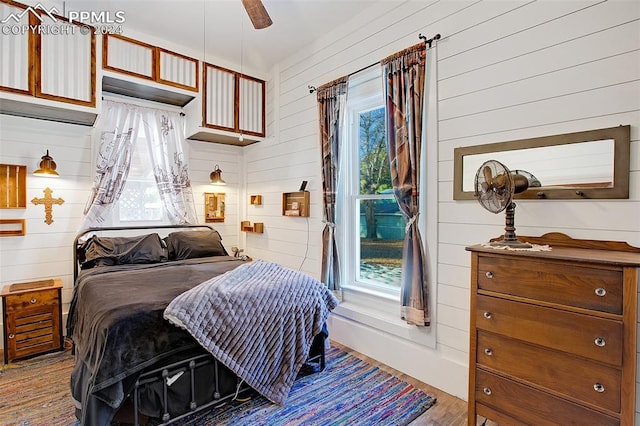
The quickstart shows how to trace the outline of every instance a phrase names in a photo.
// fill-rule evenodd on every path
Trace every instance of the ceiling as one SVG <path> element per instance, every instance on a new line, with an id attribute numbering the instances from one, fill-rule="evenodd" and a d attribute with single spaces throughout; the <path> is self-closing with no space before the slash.
<path id="1" fill-rule="evenodd" d="M 274 24 L 265 29 L 255 31 L 242 6 L 241 0 L 67 0 L 60 3 L 67 13 L 71 10 L 78 11 L 109 12 L 113 17 L 118 10 L 124 12 L 125 21 L 122 25 L 123 35 L 130 31 L 141 33 L 168 40 L 173 44 L 185 46 L 198 52 L 206 52 L 205 60 L 214 63 L 215 59 L 222 59 L 233 64 L 243 64 L 248 69 L 266 73 L 277 63 L 292 54 L 306 48 L 333 28 L 340 26 L 368 7 L 375 4 L 377 0 L 262 0 Z"/>

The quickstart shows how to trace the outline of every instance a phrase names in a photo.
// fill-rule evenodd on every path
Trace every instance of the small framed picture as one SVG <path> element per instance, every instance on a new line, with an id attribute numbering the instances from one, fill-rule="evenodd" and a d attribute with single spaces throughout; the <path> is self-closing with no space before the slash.
<path id="1" fill-rule="evenodd" d="M 294 200 L 291 204 L 291 210 L 299 210 L 299 203 L 295 201 Z"/>

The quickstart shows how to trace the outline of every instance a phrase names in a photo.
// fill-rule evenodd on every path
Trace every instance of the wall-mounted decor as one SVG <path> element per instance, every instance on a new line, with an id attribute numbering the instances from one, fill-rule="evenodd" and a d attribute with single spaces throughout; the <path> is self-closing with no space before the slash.
<path id="1" fill-rule="evenodd" d="M 43 191 L 45 195 L 44 198 L 39 198 L 35 197 L 30 201 L 35 205 L 43 204 L 45 208 L 45 218 L 44 222 L 49 225 L 54 222 L 52 215 L 52 206 L 55 204 L 60 205 L 64 203 L 64 200 L 61 198 L 53 198 L 51 189 L 47 187 Z"/>
<path id="2" fill-rule="evenodd" d="M 0 164 L 0 208 L 6 209 L 15 208 L 26 208 L 26 178 L 27 170 L 26 166 L 22 165 Z"/>
<path id="3" fill-rule="evenodd" d="M 26 233 L 26 223 L 25 219 L 0 219 L 0 237 L 17 236 L 24 236 Z"/>
<path id="4" fill-rule="evenodd" d="M 250 195 L 250 204 L 253 205 L 262 205 L 262 196 L 260 195 Z"/>
<path id="5" fill-rule="evenodd" d="M 260 222 L 255 222 L 252 226 L 250 221 L 241 221 L 241 231 L 245 232 L 262 233 L 264 232 L 264 223 Z"/>
<path id="6" fill-rule="evenodd" d="M 282 193 L 282 216 L 294 216 L 309 217 L 309 191 L 298 191 L 296 192 Z"/>
<path id="7" fill-rule="evenodd" d="M 225 216 L 225 193 L 205 193 L 205 222 L 224 222 Z"/>

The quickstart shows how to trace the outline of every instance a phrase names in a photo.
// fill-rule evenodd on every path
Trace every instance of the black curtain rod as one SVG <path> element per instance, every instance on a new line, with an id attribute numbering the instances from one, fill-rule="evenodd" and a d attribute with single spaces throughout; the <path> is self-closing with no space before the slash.
<path id="1" fill-rule="evenodd" d="M 427 44 L 429 49 L 432 47 L 432 43 L 437 40 L 441 39 L 441 35 L 437 34 L 433 37 L 429 39 L 421 33 L 417 36 Z M 363 71 L 376 65 L 380 64 L 380 61 L 375 62 L 375 63 L 368 65 L 346 75 L 349 77 L 353 75 Z M 314 93 L 318 89 L 314 86 L 308 84 L 308 89 L 310 94 Z"/>

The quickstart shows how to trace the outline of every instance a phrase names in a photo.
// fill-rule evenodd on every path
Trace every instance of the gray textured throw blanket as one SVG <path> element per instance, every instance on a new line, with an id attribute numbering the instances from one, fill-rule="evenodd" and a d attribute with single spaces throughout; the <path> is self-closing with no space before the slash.
<path id="1" fill-rule="evenodd" d="M 243 265 L 222 275 L 215 277 L 176 297 L 164 311 L 164 317 L 173 323 L 184 328 L 204 347 L 254 389 L 274 403 L 284 405 L 297 374 L 307 358 L 313 337 L 320 332 L 330 312 L 338 305 L 338 301 L 324 285 L 310 276 L 274 263 L 257 260 Z"/>

